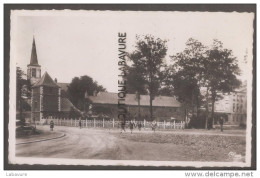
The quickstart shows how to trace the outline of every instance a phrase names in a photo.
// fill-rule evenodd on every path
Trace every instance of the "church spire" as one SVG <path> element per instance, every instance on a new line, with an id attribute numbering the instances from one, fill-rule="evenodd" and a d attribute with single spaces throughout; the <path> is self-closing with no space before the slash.
<path id="1" fill-rule="evenodd" d="M 32 84 L 36 83 L 41 77 L 41 67 L 38 63 L 37 55 L 36 50 L 35 40 L 33 36 L 33 39 L 31 55 L 30 64 L 27 65 L 27 79 L 29 79 L 31 83 Z"/>
<path id="2" fill-rule="evenodd" d="M 31 57 L 30 64 L 28 65 L 33 66 L 40 66 L 38 63 L 37 55 L 35 42 L 35 38 L 33 36 L 33 42 L 32 46 Z"/>

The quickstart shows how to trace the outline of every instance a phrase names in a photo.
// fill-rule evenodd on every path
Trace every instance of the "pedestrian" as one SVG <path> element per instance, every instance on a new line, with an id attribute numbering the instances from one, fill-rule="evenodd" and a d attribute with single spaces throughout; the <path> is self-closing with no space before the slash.
<path id="1" fill-rule="evenodd" d="M 142 124 L 139 120 L 137 127 L 138 126 L 139 131 L 141 131 Z"/>
<path id="2" fill-rule="evenodd" d="M 113 120 L 110 118 L 109 117 L 108 124 L 108 129 L 110 133 L 110 130 L 113 126 Z"/>
<path id="3" fill-rule="evenodd" d="M 81 123 L 82 125 L 81 121 L 81 117 L 79 120 L 79 127 L 81 130 Z"/>
<path id="4" fill-rule="evenodd" d="M 135 124 L 134 123 L 132 119 L 130 122 L 130 126 L 129 124 L 131 133 L 132 135 L 133 129 Z"/>
<path id="5" fill-rule="evenodd" d="M 152 131 L 154 131 L 154 133 L 157 126 L 157 124 L 155 120 L 153 121 L 151 127 L 152 125 Z"/>
<path id="6" fill-rule="evenodd" d="M 121 134 L 123 131 L 126 132 L 125 129 L 125 121 L 121 121 Z"/>
<path id="7" fill-rule="evenodd" d="M 219 120 L 219 121 L 221 132 L 223 132 L 223 126 L 224 120 L 222 116 L 221 116 Z"/>
<path id="8" fill-rule="evenodd" d="M 52 119 L 50 122 L 50 130 L 53 131 L 54 125 L 54 123 Z"/>

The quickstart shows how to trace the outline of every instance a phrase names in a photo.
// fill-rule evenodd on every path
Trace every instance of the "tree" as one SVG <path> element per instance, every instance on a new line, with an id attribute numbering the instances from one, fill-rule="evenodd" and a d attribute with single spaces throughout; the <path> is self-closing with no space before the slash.
<path id="1" fill-rule="evenodd" d="M 233 91 L 241 85 L 241 82 L 237 79 L 237 75 L 241 74 L 240 73 L 240 70 L 238 66 L 236 58 L 233 55 L 231 50 L 223 48 L 223 43 L 220 41 L 215 39 L 211 48 L 206 51 L 207 57 L 205 61 L 204 59 L 204 76 L 207 86 L 207 87 L 210 92 L 212 105 L 211 114 L 211 118 L 214 118 L 214 106 L 216 101 L 219 94 L 220 93 L 229 93 Z"/>
<path id="2" fill-rule="evenodd" d="M 142 72 L 143 74 L 142 68 L 141 70 L 140 66 L 136 66 L 130 67 L 132 66 L 127 66 L 126 69 L 126 74 L 127 72 L 126 79 L 126 85 L 127 93 L 134 94 L 137 92 L 140 94 L 147 94 L 147 91 L 145 85 L 146 82 L 144 78 Z M 133 56 L 132 57 L 133 59 Z"/>
<path id="3" fill-rule="evenodd" d="M 183 52 L 178 53 L 175 55 L 171 56 L 172 60 L 173 60 L 174 64 L 168 68 L 171 72 L 168 76 L 168 86 L 171 85 L 174 90 L 174 95 L 176 95 L 179 101 L 183 103 L 185 110 L 191 108 L 193 115 L 195 106 L 198 112 L 198 108 L 200 107 L 201 101 L 200 87 L 202 86 L 203 72 L 204 71 L 202 63 L 205 59 L 205 47 L 202 43 L 197 40 L 190 38 L 186 43 L 186 47 Z"/>
<path id="4" fill-rule="evenodd" d="M 141 117 L 140 102 L 141 98 L 141 94 L 147 94 L 147 91 L 145 83 L 147 83 L 146 82 L 142 74 L 143 71 L 142 70 L 139 66 L 130 67 L 132 66 L 126 66 L 126 74 L 127 72 L 126 79 L 126 85 L 127 93 L 134 94 L 137 96 L 135 98 L 138 104 L 138 117 L 139 121 Z M 133 58 L 137 56 L 132 55 L 132 59 Z"/>
<path id="5" fill-rule="evenodd" d="M 90 77 L 86 75 L 80 77 L 74 77 L 68 87 L 68 94 L 70 99 L 73 104 L 81 110 L 84 110 L 85 100 L 85 94 L 87 91 L 88 95 L 93 95 L 94 91 L 97 92 L 107 91 L 106 90 L 102 85 L 100 85 Z"/>
<path id="6" fill-rule="evenodd" d="M 141 38 L 137 36 L 136 48 L 137 49 L 130 54 L 129 53 L 129 58 L 133 63 L 132 67 L 139 70 L 143 78 L 144 85 L 147 89 L 149 93 L 150 99 L 150 119 L 153 120 L 153 112 L 152 103 L 155 96 L 158 95 L 158 91 L 161 85 L 162 81 L 162 73 L 164 64 L 164 60 L 163 60 L 166 55 L 167 50 L 166 41 L 159 38 L 155 39 L 156 38 L 150 35 L 146 35 Z"/>
<path id="7" fill-rule="evenodd" d="M 25 122 L 23 115 L 23 110 L 25 105 L 22 103 L 25 103 L 24 99 L 23 101 L 23 96 L 28 96 L 29 94 L 30 84 L 28 80 L 24 79 L 24 78 L 26 75 L 25 74 L 20 67 L 17 67 L 16 70 L 16 109 L 19 110 L 19 115 L 22 126 L 23 124 L 24 126 Z"/>

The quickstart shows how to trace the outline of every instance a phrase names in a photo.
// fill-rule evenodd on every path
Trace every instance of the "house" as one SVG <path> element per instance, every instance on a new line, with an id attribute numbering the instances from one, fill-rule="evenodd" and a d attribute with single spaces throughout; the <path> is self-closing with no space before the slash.
<path id="1" fill-rule="evenodd" d="M 247 111 L 247 90 L 246 81 L 241 87 L 228 94 L 220 94 L 222 93 L 218 94 L 221 95 L 221 99 L 220 99 L 216 101 L 214 106 L 214 110 L 216 117 L 215 124 L 218 124 L 218 120 L 219 116 L 223 116 L 225 118 L 225 122 L 226 124 L 237 125 L 242 125 L 240 124 L 246 125 Z M 209 103 L 209 111 L 211 111 L 211 103 Z"/>
<path id="2" fill-rule="evenodd" d="M 184 111 L 181 106 L 181 105 L 174 97 L 162 96 L 157 96 L 153 101 L 153 115 L 156 120 L 169 120 L 173 119 L 180 120 L 184 120 Z M 118 94 L 109 92 L 100 92 L 93 96 L 88 96 L 88 100 L 91 105 L 92 109 L 94 113 L 100 113 L 108 115 L 113 118 L 117 119 L 118 115 Z M 138 100 L 135 94 L 126 94 L 125 100 L 126 110 L 127 108 L 128 119 L 134 119 L 139 120 L 143 119 L 150 120 L 150 108 L 149 95 L 140 95 L 140 105 L 138 105 Z M 139 116 L 139 108 L 140 110 L 140 119 Z"/>

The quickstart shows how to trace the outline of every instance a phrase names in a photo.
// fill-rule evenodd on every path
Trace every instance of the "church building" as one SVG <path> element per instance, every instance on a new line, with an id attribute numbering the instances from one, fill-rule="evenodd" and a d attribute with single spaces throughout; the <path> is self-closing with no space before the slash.
<path id="1" fill-rule="evenodd" d="M 61 87 L 55 78 L 55 82 L 46 71 L 42 77 L 41 74 L 41 67 L 38 62 L 38 58 L 37 53 L 35 39 L 33 39 L 31 57 L 30 62 L 27 66 L 27 79 L 30 80 L 31 86 L 31 118 L 32 122 L 38 121 L 49 116 L 56 117 L 68 117 L 75 107 L 69 100 L 69 99 L 62 95 L 62 89 L 64 89 L 64 83 L 61 83 Z"/>

